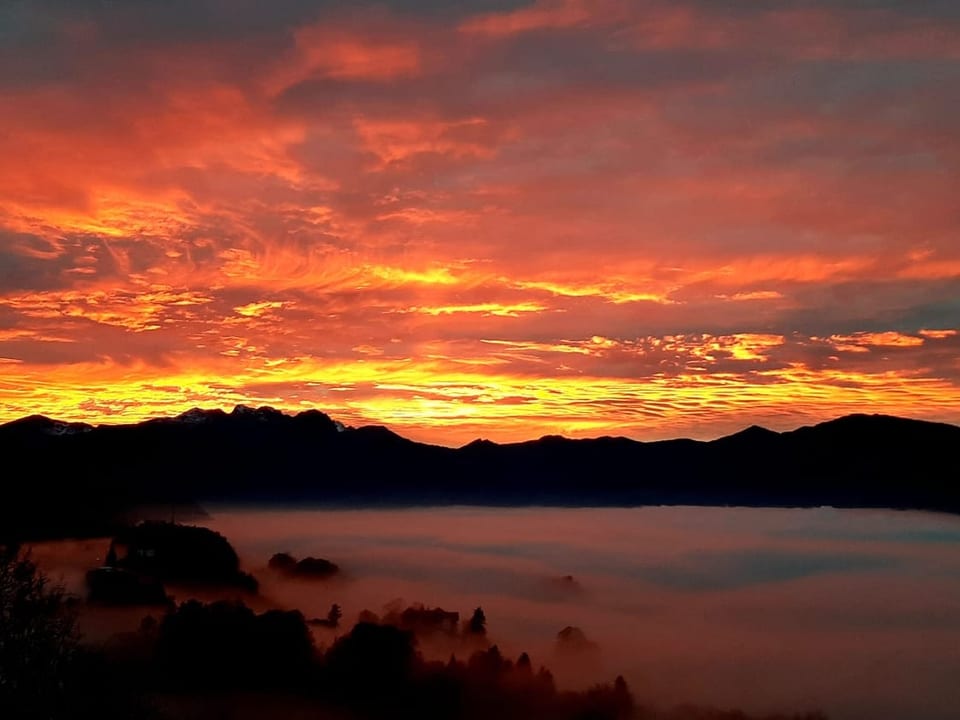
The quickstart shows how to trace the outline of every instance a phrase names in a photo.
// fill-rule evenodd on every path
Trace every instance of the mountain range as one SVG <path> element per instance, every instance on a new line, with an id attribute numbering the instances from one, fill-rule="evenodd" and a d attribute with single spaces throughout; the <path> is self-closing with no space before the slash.
<path id="1" fill-rule="evenodd" d="M 414 442 L 380 426 L 348 428 L 315 409 L 290 416 L 273 408 L 237 406 L 232 412 L 195 409 L 172 418 L 159 418 L 135 424 L 94 426 L 33 416 L 0 425 L 0 451 L 5 459 L 0 527 L 19 536 L 91 535 L 135 507 L 206 503 L 305 503 L 339 505 L 627 505 L 664 504 L 913 508 L 960 513 L 957 453 L 960 443 L 960 427 L 888 416 L 858 414 L 780 434 L 757 426 L 709 442 L 681 439 L 645 443 L 617 436 L 575 440 L 554 436 L 504 445 L 480 439 L 457 449 Z"/>

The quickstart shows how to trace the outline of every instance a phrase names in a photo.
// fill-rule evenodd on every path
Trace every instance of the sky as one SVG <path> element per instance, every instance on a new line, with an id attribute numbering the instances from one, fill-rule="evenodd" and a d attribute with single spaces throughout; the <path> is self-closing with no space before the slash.
<path id="1" fill-rule="evenodd" d="M 783 430 L 853 412 L 878 412 L 960 423 L 960 4 L 953 0 L 503 0 L 336 2 L 330 0 L 4 0 L 0 10 L 0 422 L 35 413 L 94 423 L 128 422 L 200 408 L 270 405 L 292 412 L 315 407 L 350 425 L 384 424 L 411 438 L 455 446 L 480 436 L 506 442 L 546 435 L 712 438 L 755 423 Z"/>

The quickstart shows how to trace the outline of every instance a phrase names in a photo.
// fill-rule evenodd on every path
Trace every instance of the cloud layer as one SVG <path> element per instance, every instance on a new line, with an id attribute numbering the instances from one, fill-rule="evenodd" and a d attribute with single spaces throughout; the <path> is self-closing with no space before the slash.
<path id="1" fill-rule="evenodd" d="M 316 3 L 276 0 L 268 12 L 258 3 L 17 0 L 0 9 L 0 418 L 37 412 L 84 420 L 130 419 L 239 402 L 322 408 L 350 423 L 381 421 L 414 436 L 454 444 L 481 435 L 505 440 L 550 433 L 713 436 L 756 421 L 784 428 L 850 411 L 878 411 L 960 422 L 960 12 L 947 2 L 644 2 L 565 0 L 483 3 Z"/>

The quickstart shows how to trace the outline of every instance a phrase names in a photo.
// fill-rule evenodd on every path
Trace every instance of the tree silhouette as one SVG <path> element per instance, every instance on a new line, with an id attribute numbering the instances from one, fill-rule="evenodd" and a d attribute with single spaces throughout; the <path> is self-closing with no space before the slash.
<path id="1" fill-rule="evenodd" d="M 327 616 L 327 620 L 330 626 L 335 628 L 338 627 L 340 620 L 342 617 L 342 610 L 339 604 L 332 604 Z"/>
<path id="2" fill-rule="evenodd" d="M 486 635 L 486 617 L 481 607 L 477 607 L 474 612 L 468 623 L 468 629 L 469 633 L 477 635 Z"/>
<path id="3" fill-rule="evenodd" d="M 78 650 L 78 637 L 75 613 L 63 588 L 50 583 L 31 560 L 28 553 L 15 546 L 0 546 L 0 717 L 47 718 L 60 716 L 63 711 L 68 672 Z"/>

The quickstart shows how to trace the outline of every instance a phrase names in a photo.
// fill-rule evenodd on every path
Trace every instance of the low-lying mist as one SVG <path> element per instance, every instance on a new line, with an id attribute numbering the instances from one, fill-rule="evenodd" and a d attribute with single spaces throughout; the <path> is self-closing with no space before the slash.
<path id="1" fill-rule="evenodd" d="M 681 508 L 607 509 L 544 509 L 456 508 L 395 510 L 215 509 L 201 523 L 224 535 L 239 552 L 243 567 L 260 581 L 259 595 L 243 597 L 251 609 L 299 609 L 307 619 L 325 619 L 334 603 L 343 611 L 337 628 L 321 621 L 310 626 L 318 646 L 329 647 L 360 619 L 382 618 L 416 605 L 458 613 L 462 625 L 479 606 L 486 617 L 487 637 L 508 658 L 527 652 L 535 665 L 549 666 L 560 688 L 584 689 L 622 674 L 639 702 L 665 707 L 692 702 L 759 713 L 821 709 L 837 720 L 891 720 L 910 717 L 948 720 L 960 704 L 955 678 L 960 675 L 960 521 L 951 517 L 915 513 Z M 84 571 L 104 561 L 107 540 L 37 544 L 33 556 L 53 577 L 82 592 Z M 85 609 L 81 629 L 94 640 L 136 626 L 146 610 Z M 429 659 L 465 658 L 476 649 L 465 632 L 427 631 L 418 634 L 420 651 Z M 304 578 L 268 566 L 271 556 L 278 553 L 331 560 L 341 569 L 328 578 Z M 217 599 L 224 592 L 170 587 L 175 598 Z"/>

